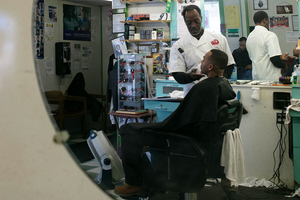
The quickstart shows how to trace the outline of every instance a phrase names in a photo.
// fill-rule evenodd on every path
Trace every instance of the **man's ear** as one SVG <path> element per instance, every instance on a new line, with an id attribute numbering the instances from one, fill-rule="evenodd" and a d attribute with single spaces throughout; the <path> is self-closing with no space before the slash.
<path id="1" fill-rule="evenodd" d="M 263 19 L 263 21 L 262 21 L 264 25 L 266 25 L 268 21 L 268 19 Z"/>
<path id="2" fill-rule="evenodd" d="M 213 64 L 209 64 L 209 69 L 208 67 L 209 71 L 212 71 L 214 67 Z"/>

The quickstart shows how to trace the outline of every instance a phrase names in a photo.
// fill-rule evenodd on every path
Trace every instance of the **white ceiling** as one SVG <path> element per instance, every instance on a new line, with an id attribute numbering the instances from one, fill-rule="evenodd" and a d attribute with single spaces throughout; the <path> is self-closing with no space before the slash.
<path id="1" fill-rule="evenodd" d="M 93 5 L 102 6 L 110 6 L 112 5 L 112 1 L 110 0 L 69 0 L 67 1 L 83 4 Z"/>

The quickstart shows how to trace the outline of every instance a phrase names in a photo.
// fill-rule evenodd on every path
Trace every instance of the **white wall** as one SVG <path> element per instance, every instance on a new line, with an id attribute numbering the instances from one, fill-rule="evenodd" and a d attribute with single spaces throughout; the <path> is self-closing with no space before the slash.
<path id="1" fill-rule="evenodd" d="M 270 0 L 268 2 L 268 10 L 264 10 L 268 15 L 269 17 L 276 16 L 280 17 L 284 16 L 288 16 L 290 24 L 289 28 L 279 29 L 270 31 L 275 32 L 278 37 L 282 53 L 287 53 L 288 51 L 289 55 L 293 55 L 292 51 L 295 46 L 296 46 L 297 42 L 293 43 L 290 43 L 286 42 L 286 32 L 289 31 L 293 31 L 292 25 L 292 21 L 291 16 L 294 15 L 298 15 L 298 10 L 297 1 L 290 1 L 274 0 L 270 1 Z M 292 5 L 293 7 L 293 14 L 276 14 L 276 6 L 280 4 L 281 5 Z M 249 17 L 249 22 L 250 26 L 255 26 L 255 25 L 253 21 L 253 16 L 256 11 L 259 11 L 253 9 L 253 1 L 248 1 Z M 297 33 L 298 35 L 298 30 Z"/>
<path id="2" fill-rule="evenodd" d="M 55 74 L 51 75 L 47 75 L 45 71 L 45 59 L 36 59 L 37 67 L 39 71 L 40 77 L 45 91 L 54 90 L 58 90 L 60 89 L 63 93 L 67 89 L 74 77 L 78 72 L 82 72 L 84 74 L 86 85 L 86 90 L 90 93 L 101 94 L 102 81 L 101 78 L 101 56 L 100 23 L 101 25 L 100 16 L 100 6 L 94 6 L 74 3 L 66 1 L 56 0 L 45 0 L 45 22 L 49 22 L 49 17 L 47 9 L 49 5 L 56 6 L 58 7 L 58 22 L 54 22 L 55 30 L 55 34 L 52 40 L 44 36 L 45 42 L 44 41 L 45 48 L 44 52 L 45 57 L 54 57 L 54 69 L 55 67 L 55 42 L 70 42 L 71 46 L 71 64 L 72 76 L 66 75 L 59 82 L 59 77 Z M 91 8 L 91 41 L 64 40 L 63 39 L 63 4 L 76 5 L 83 6 Z M 77 69 L 74 66 L 74 44 L 81 44 L 81 50 L 83 46 L 89 47 L 92 49 L 91 60 L 91 65 L 89 69 L 82 69 L 82 67 Z"/>
<path id="3" fill-rule="evenodd" d="M 13 1 L 0 1 L 0 71 L 0 134 L 1 138 L 0 143 L 0 189 L 1 199 L 10 200 L 20 199 L 25 200 L 40 199 L 47 200 L 59 199 L 68 200 L 97 199 L 106 200 L 111 199 L 108 195 L 101 191 L 99 188 L 79 167 L 62 144 L 56 144 L 52 141 L 56 131 L 50 120 L 49 115 L 45 107 L 41 89 L 38 83 L 34 59 L 33 50 L 32 32 L 33 0 L 15 0 Z"/>
<path id="4" fill-rule="evenodd" d="M 103 56 L 102 60 L 103 64 L 103 85 L 104 93 L 102 94 L 106 94 L 107 78 L 109 77 L 107 76 L 109 61 L 109 57 L 114 53 L 112 45 L 111 40 L 116 38 L 118 36 L 117 35 L 112 33 L 112 7 L 110 6 L 104 6 L 100 9 L 102 9 L 102 40 Z"/>

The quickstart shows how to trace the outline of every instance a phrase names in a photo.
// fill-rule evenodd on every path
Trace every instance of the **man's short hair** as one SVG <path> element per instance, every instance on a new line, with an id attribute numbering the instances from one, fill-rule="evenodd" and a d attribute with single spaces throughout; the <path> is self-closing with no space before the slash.
<path id="1" fill-rule="evenodd" d="M 222 70 L 224 70 L 227 66 L 228 61 L 228 57 L 226 53 L 220 50 L 216 49 L 212 49 L 211 52 L 212 53 L 209 59 L 213 64 L 216 67 Z"/>
<path id="2" fill-rule="evenodd" d="M 195 5 L 188 5 L 190 6 L 186 6 L 183 10 L 182 13 L 181 13 L 185 20 L 185 13 L 188 11 L 193 11 L 194 9 L 197 10 L 198 14 L 199 12 L 199 16 L 201 16 L 201 11 L 199 7 Z"/>
<path id="3" fill-rule="evenodd" d="M 244 41 L 246 42 L 247 38 L 245 37 L 241 37 L 239 40 L 239 42 Z"/>
<path id="4" fill-rule="evenodd" d="M 264 20 L 262 19 L 268 19 L 268 14 L 264 11 L 259 11 L 255 13 L 253 17 L 253 20 L 255 24 L 260 23 Z"/>

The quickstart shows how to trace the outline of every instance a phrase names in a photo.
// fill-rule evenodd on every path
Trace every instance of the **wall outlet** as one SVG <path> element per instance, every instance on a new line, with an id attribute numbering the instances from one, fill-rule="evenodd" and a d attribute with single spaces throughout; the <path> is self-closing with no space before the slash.
<path id="1" fill-rule="evenodd" d="M 284 113 L 275 113 L 277 114 L 276 121 L 277 124 L 283 124 L 285 120 L 286 116 L 286 114 Z"/>

